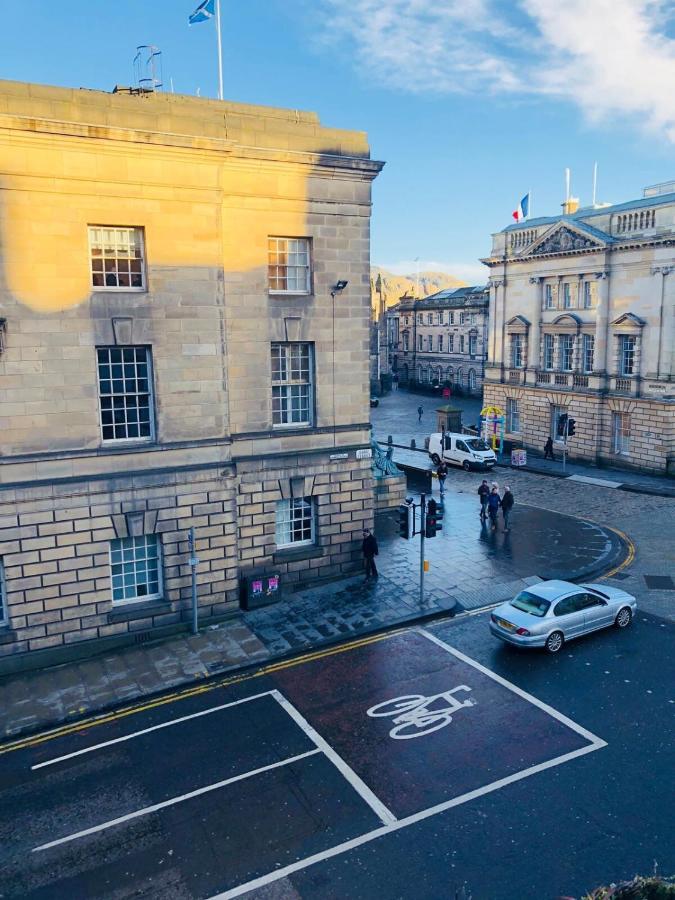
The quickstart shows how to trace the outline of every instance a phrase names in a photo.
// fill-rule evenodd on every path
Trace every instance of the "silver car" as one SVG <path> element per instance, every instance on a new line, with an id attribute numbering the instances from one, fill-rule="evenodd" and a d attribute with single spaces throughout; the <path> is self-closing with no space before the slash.
<path id="1" fill-rule="evenodd" d="M 596 630 L 614 625 L 622 629 L 629 626 L 637 609 L 636 598 L 621 589 L 598 584 L 579 585 L 559 580 L 549 580 L 533 586 L 519 593 L 514 599 L 495 608 L 491 614 L 490 629 L 493 635 L 506 642 L 520 647 L 544 647 L 549 653 L 558 653 L 567 641 Z"/>

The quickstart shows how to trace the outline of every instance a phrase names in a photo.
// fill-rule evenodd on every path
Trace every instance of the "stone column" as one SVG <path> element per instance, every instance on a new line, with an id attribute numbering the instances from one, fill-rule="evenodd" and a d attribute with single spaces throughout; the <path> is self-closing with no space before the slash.
<path id="1" fill-rule="evenodd" d="M 496 317 L 497 295 L 497 286 L 496 282 L 491 282 L 489 286 L 488 326 L 488 340 L 487 344 L 488 356 L 488 364 L 494 365 L 496 358 L 496 351 L 495 353 L 497 322 Z"/>
<path id="2" fill-rule="evenodd" d="M 541 366 L 541 328 L 543 301 L 544 281 L 542 277 L 534 276 L 529 279 L 531 284 L 535 285 L 536 299 L 534 306 L 534 311 L 528 335 L 528 355 L 526 363 L 527 368 L 535 373 L 531 380 L 532 384 L 536 383 L 536 372 Z M 525 376 L 527 382 L 527 372 Z"/>
<path id="3" fill-rule="evenodd" d="M 605 271 L 594 274 L 599 283 L 599 300 L 597 310 L 594 359 L 594 373 L 599 374 L 607 374 L 607 357 L 608 349 L 607 344 L 608 338 L 607 333 L 609 306 L 609 274 Z"/>
<path id="4" fill-rule="evenodd" d="M 673 344 L 675 340 L 675 267 L 663 266 L 652 268 L 652 275 L 661 275 L 659 289 L 659 331 L 657 339 L 657 350 L 655 374 L 657 378 L 668 378 L 673 376 Z"/>

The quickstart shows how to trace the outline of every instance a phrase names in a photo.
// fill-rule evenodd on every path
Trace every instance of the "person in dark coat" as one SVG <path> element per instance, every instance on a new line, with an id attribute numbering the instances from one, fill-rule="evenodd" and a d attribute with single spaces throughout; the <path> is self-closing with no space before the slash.
<path id="1" fill-rule="evenodd" d="M 446 489 L 444 487 L 446 478 L 448 473 L 448 468 L 447 464 L 443 460 L 437 467 L 436 473 L 438 478 L 440 489 L 440 493 L 442 497 Z"/>
<path id="2" fill-rule="evenodd" d="M 497 530 L 497 517 L 498 511 L 501 505 L 501 501 L 497 487 L 493 487 L 488 497 L 488 512 L 491 523 L 492 530 Z"/>
<path id="3" fill-rule="evenodd" d="M 549 458 L 554 461 L 553 450 L 553 441 L 551 436 L 549 436 L 546 441 L 544 447 L 544 459 Z"/>
<path id="4" fill-rule="evenodd" d="M 505 486 L 505 491 L 501 499 L 501 504 L 504 523 L 504 531 L 507 532 L 510 530 L 509 523 L 510 514 L 514 504 L 514 497 L 509 486 Z"/>
<path id="5" fill-rule="evenodd" d="M 418 422 L 419 424 L 422 420 L 423 411 L 423 407 L 420 405 L 417 410 L 418 414 Z"/>
<path id="6" fill-rule="evenodd" d="M 366 580 L 369 580 L 371 576 L 377 579 L 378 573 L 375 563 L 374 557 L 378 555 L 379 550 L 376 538 L 369 529 L 364 529 L 363 533 L 362 550 L 365 562 L 366 576 Z"/>
<path id="7" fill-rule="evenodd" d="M 490 493 L 490 489 L 487 480 L 484 479 L 478 489 L 478 493 L 481 506 L 480 516 L 481 520 L 485 521 L 487 517 L 487 512 L 488 500 Z"/>

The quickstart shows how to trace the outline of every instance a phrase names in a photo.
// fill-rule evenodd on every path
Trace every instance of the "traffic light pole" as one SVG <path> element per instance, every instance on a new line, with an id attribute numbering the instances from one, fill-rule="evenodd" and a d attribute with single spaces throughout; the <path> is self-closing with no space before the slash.
<path id="1" fill-rule="evenodd" d="M 566 417 L 564 421 L 564 429 L 563 456 L 563 473 L 567 472 L 566 471 L 567 443 L 568 439 L 569 417 Z"/>
<path id="2" fill-rule="evenodd" d="M 421 493 L 420 512 L 420 605 L 424 605 L 424 551 L 425 543 L 426 521 L 426 495 Z"/>

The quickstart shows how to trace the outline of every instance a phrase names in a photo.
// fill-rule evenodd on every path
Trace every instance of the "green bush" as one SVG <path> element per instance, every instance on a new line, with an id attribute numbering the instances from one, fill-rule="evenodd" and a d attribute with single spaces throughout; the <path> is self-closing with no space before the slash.
<path id="1" fill-rule="evenodd" d="M 662 878 L 657 876 L 643 877 L 636 877 L 630 881 L 606 887 L 601 887 L 584 896 L 581 900 L 675 900 L 675 880 L 671 878 Z"/>

